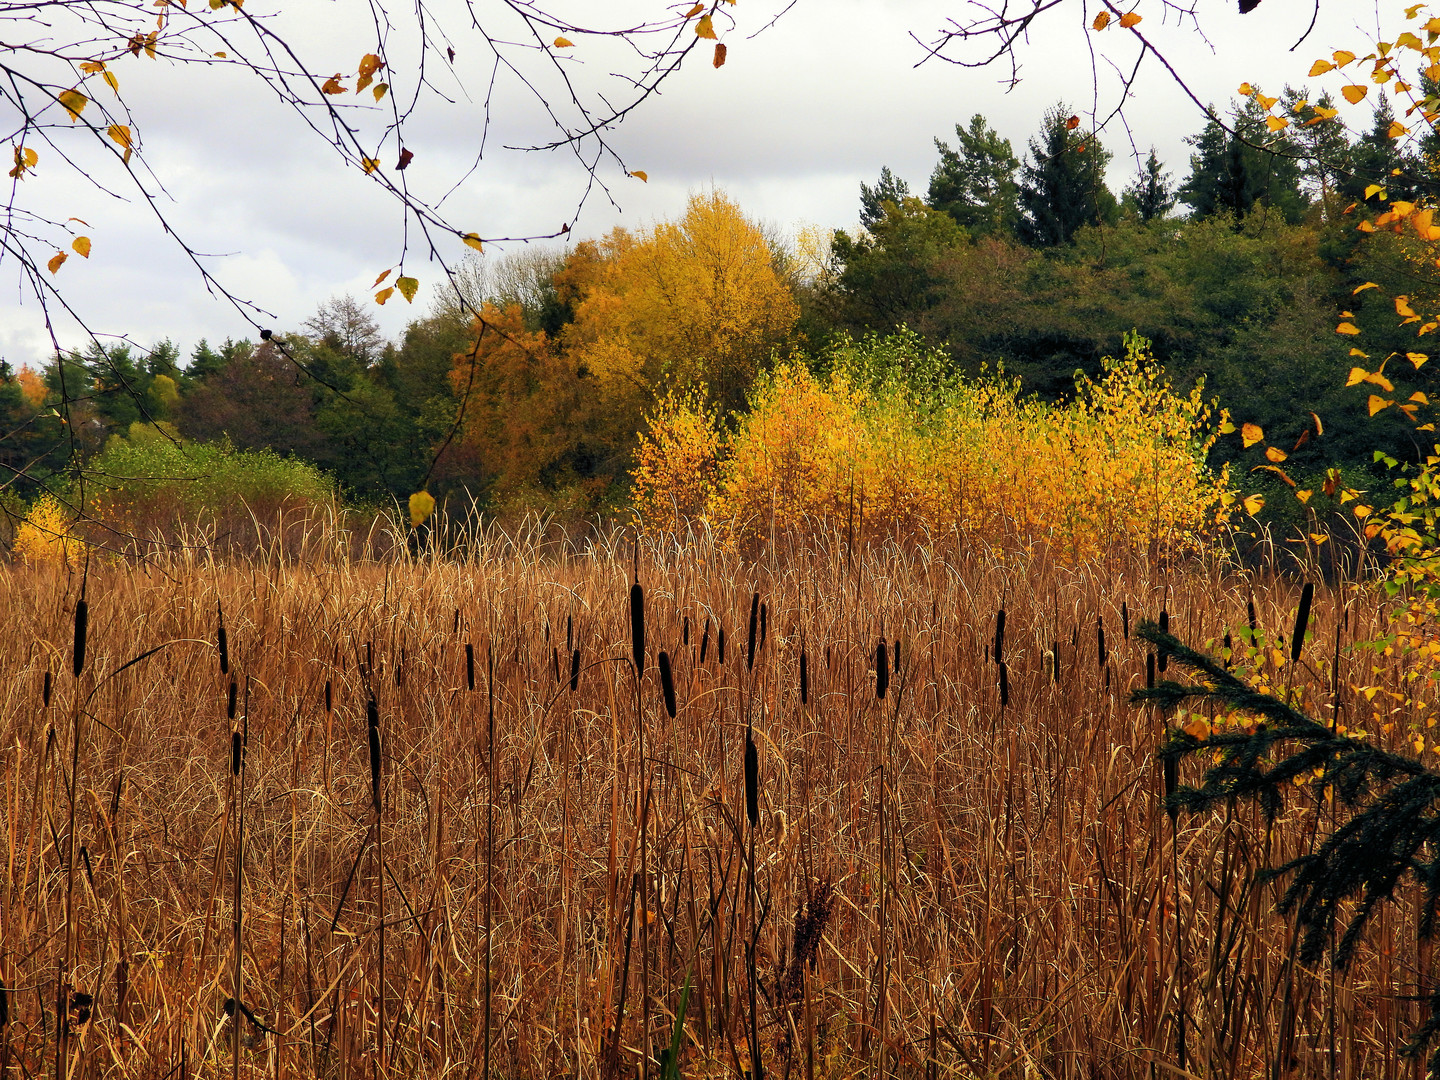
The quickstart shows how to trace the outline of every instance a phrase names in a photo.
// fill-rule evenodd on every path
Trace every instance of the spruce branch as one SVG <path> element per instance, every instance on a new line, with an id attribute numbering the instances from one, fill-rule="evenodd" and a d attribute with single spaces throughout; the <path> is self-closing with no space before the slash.
<path id="1" fill-rule="evenodd" d="M 1410 876 L 1421 886 L 1423 895 L 1417 933 L 1426 940 L 1434 934 L 1440 883 L 1440 776 L 1413 758 L 1378 748 L 1365 738 L 1341 734 L 1287 704 L 1244 683 L 1212 657 L 1192 649 L 1146 621 L 1137 634 L 1194 673 L 1194 683 L 1167 682 L 1133 692 L 1131 701 L 1171 709 L 1209 703 L 1258 718 L 1254 730 L 1213 733 L 1203 741 L 1177 729 L 1157 754 L 1161 761 L 1178 763 L 1193 754 L 1215 757 L 1198 787 L 1179 787 L 1167 798 L 1167 805 L 1196 813 L 1238 799 L 1255 799 L 1270 823 L 1282 812 L 1288 791 L 1305 787 L 1318 799 L 1329 788 L 1349 816 L 1312 851 L 1265 873 L 1271 878 L 1291 877 L 1277 910 L 1293 918 L 1301 934 L 1300 962 L 1315 965 L 1330 950 L 1336 970 L 1346 971 L 1374 914 Z M 1431 1014 L 1402 1051 L 1410 1056 L 1420 1054 L 1440 1030 L 1440 987 L 1426 994 Z M 1439 1049 L 1428 1060 L 1430 1080 L 1440 1080 Z M 1334 931 L 1344 920 L 1344 932 L 1335 942 Z"/>

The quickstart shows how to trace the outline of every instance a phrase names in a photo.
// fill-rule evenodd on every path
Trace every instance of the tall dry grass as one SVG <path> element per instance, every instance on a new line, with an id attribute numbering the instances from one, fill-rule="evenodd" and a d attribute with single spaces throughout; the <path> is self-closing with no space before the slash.
<path id="1" fill-rule="evenodd" d="M 1179 637 L 1204 642 L 1246 622 L 1251 592 L 1263 633 L 1289 633 L 1299 585 L 1116 562 L 1060 569 L 939 547 L 846 549 L 843 531 L 744 562 L 700 535 L 631 547 L 621 534 L 573 545 L 536 532 L 474 535 L 460 559 L 209 561 L 187 554 L 89 567 L 87 658 L 72 675 L 76 573 L 14 566 L 0 570 L 0 1066 L 18 1076 L 531 1077 L 684 1076 L 1149 1077 L 1395 1077 L 1419 1073 L 1396 1055 L 1430 978 L 1429 948 L 1417 949 L 1414 907 L 1392 911 L 1348 976 L 1296 966 L 1293 933 L 1253 873 L 1308 849 L 1326 812 L 1299 794 L 1271 831 L 1250 807 L 1172 823 L 1160 803 L 1166 779 L 1153 757 L 1167 719 L 1125 701 L 1147 674 L 1147 655 L 1125 626 L 1163 610 Z M 1310 618 L 1315 637 L 1292 677 L 1355 723 L 1346 645 L 1377 633 L 1384 615 L 1369 601 L 1321 587 Z M 685 986 L 689 986 L 678 1058 L 667 1057 Z M 644 633 L 635 632 L 631 596 L 642 584 Z M 657 658 L 663 651 L 676 710 L 672 720 Z"/>

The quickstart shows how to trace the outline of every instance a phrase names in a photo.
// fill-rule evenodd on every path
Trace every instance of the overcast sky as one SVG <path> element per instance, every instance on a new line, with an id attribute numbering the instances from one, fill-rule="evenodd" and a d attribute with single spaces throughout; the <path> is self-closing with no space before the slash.
<path id="1" fill-rule="evenodd" d="M 1020 83 L 1007 89 L 1008 64 L 973 71 L 930 58 L 920 44 L 967 10 L 959 1 L 800 0 L 762 33 L 784 2 L 739 0 L 730 25 L 716 19 L 729 59 L 715 70 L 707 44 L 609 136 L 627 168 L 648 173 L 648 184 L 626 176 L 614 160 L 602 160 L 597 173 L 609 190 L 586 189 L 588 177 L 570 152 L 508 152 L 503 145 L 547 141 L 555 134 L 534 99 L 503 77 L 497 84 L 484 157 L 476 164 L 489 68 L 483 40 L 453 27 L 454 77 L 442 70 L 435 83 L 454 103 L 424 98 L 406 140 L 416 157 L 403 178 L 432 202 L 448 191 L 442 210 L 455 224 L 488 237 L 544 234 L 573 219 L 575 237 L 595 236 L 618 224 L 637 227 L 682 213 L 689 193 L 714 185 L 727 191 L 752 217 L 781 228 L 854 226 L 860 181 L 873 182 L 885 164 L 923 195 L 936 156 L 933 142 L 978 111 L 1022 153 L 1046 109 L 1063 98 L 1081 116 L 1106 118 L 1119 100 L 1115 67 L 1132 68 L 1136 50 L 1117 26 L 1097 35 L 1084 30 L 1098 8 L 1072 0 L 1048 15 L 1020 51 Z M 328 297 L 349 292 L 368 299 L 376 275 L 395 265 L 403 242 L 397 206 L 243 72 L 127 57 L 113 64 L 144 140 L 141 158 L 154 176 L 145 180 L 165 217 L 227 288 L 261 308 L 254 324 L 294 330 Z M 15 202 L 56 219 L 81 218 L 94 245 L 89 260 L 71 257 L 53 280 L 93 329 L 147 344 L 168 336 L 188 355 L 199 338 L 255 337 L 255 325 L 206 290 L 194 267 L 131 188 L 104 195 L 47 152 L 33 176 L 16 185 Z M 1167 15 L 1159 0 L 1138 0 L 1144 29 L 1201 99 L 1227 108 L 1246 79 L 1272 93 L 1303 82 L 1315 58 L 1374 40 L 1380 9 L 1329 0 L 1308 40 L 1291 52 L 1310 19 L 1310 6 L 1291 0 L 1268 0 L 1242 18 L 1229 0 L 1201 0 L 1200 31 Z M 1114 155 L 1109 182 L 1118 193 L 1153 144 L 1176 183 L 1188 172 L 1188 137 L 1204 126 L 1203 114 L 1152 57 L 1146 58 L 1122 120 L 1111 119 L 1101 138 Z M 272 27 L 296 43 L 313 71 L 351 71 L 373 41 L 367 5 L 346 0 L 247 0 L 246 15 L 276 12 Z M 24 293 L 12 259 L 0 262 L 0 353 L 15 366 L 43 363 L 51 342 L 37 304 Z M 566 72 L 583 93 L 618 97 L 624 87 L 607 73 L 624 58 L 615 42 L 573 36 Z M 388 336 L 425 311 L 441 274 L 412 232 L 404 271 L 422 282 L 417 301 L 372 308 Z M 403 65 L 415 42 L 402 24 L 386 49 L 397 89 L 414 81 Z M 628 2 L 578 6 L 642 18 L 664 15 L 664 7 Z M 84 343 L 76 325 L 57 317 L 56 330 L 64 347 Z M 1345 115 L 1354 127 L 1368 124 L 1369 100 Z M 450 237 L 442 250 L 447 261 L 464 257 L 459 241 Z M 387 147 L 381 164 L 393 177 L 395 151 Z M 533 75 L 551 95 L 550 75 L 538 67 Z M 1392 31 L 1401 5 L 1383 9 Z"/>

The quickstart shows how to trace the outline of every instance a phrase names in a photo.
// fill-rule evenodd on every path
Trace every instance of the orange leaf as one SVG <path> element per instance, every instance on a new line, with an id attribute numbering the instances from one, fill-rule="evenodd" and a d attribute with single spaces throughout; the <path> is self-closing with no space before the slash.
<path id="1" fill-rule="evenodd" d="M 727 55 L 727 46 L 721 42 L 717 42 L 714 47 L 714 53 L 712 62 L 715 69 L 723 66 L 726 61 Z"/>
<path id="2" fill-rule="evenodd" d="M 648 176 L 646 172 L 641 170 L 631 170 L 628 175 L 648 183 Z"/>
<path id="3" fill-rule="evenodd" d="M 88 237 L 82 236 L 78 236 L 72 243 L 72 247 L 75 252 L 88 259 L 91 251 L 91 241 Z"/>
<path id="4" fill-rule="evenodd" d="M 1263 431 L 1260 426 L 1252 423 L 1244 423 L 1241 430 L 1243 447 L 1247 448 L 1260 442 L 1264 439 Z"/>
<path id="5" fill-rule="evenodd" d="M 1373 394 L 1368 397 L 1369 415 L 1372 417 L 1395 402 L 1387 400 Z"/>
<path id="6" fill-rule="evenodd" d="M 1346 321 L 1339 324 L 1336 329 L 1337 333 L 1348 335 L 1358 335 L 1359 330 L 1352 322 Z"/>
<path id="7" fill-rule="evenodd" d="M 1130 12 L 1120 17 L 1119 23 L 1122 28 L 1130 28 L 1142 21 L 1142 16 L 1134 12 Z"/>
<path id="8" fill-rule="evenodd" d="M 1092 23 L 1092 28 L 1096 31 L 1103 31 L 1108 25 L 1111 19 L 1109 11 L 1101 11 L 1095 18 Z"/>
<path id="9" fill-rule="evenodd" d="M 1356 84 L 1343 86 L 1341 91 L 1346 100 L 1352 104 L 1357 104 L 1366 97 L 1368 91 L 1368 87 Z"/>
<path id="10" fill-rule="evenodd" d="M 68 254 L 64 252 L 59 252 L 48 261 L 47 266 L 48 270 L 54 275 L 68 258 Z"/>
<path id="11" fill-rule="evenodd" d="M 1287 459 L 1288 455 L 1283 451 L 1275 447 L 1267 447 L 1265 454 L 1266 458 L 1273 463 L 1280 463 Z"/>

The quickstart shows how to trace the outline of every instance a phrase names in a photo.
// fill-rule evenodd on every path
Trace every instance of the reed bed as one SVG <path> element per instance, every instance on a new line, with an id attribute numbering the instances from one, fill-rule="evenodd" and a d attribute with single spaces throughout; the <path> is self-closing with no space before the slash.
<path id="1" fill-rule="evenodd" d="M 1167 718 L 1126 700 L 1155 661 L 1128 630 L 1162 612 L 1176 635 L 1193 643 L 1246 624 L 1252 596 L 1259 629 L 1279 641 L 1293 623 L 1300 584 L 1122 561 L 1064 569 L 989 554 L 878 544 L 851 552 L 841 531 L 742 559 L 701 537 L 552 543 L 544 533 L 476 536 L 459 558 L 212 561 L 183 551 L 137 563 L 92 561 L 87 574 L 12 566 L 0 571 L 0 1069 L 23 1077 L 1395 1077 L 1421 1074 L 1398 1053 L 1429 984 L 1429 948 L 1417 944 L 1414 906 L 1390 910 L 1347 975 L 1301 968 L 1290 924 L 1272 912 L 1279 886 L 1254 874 L 1310 848 L 1329 811 L 1300 790 L 1272 829 L 1248 806 L 1172 821 L 1161 804 L 1166 778 L 1154 755 Z M 1292 677 L 1313 699 L 1356 724 L 1349 644 L 1378 635 L 1387 615 L 1368 594 L 1321 585 L 1310 615 L 1313 638 Z M 75 649 L 76 608 L 86 598 L 85 650 Z"/>

